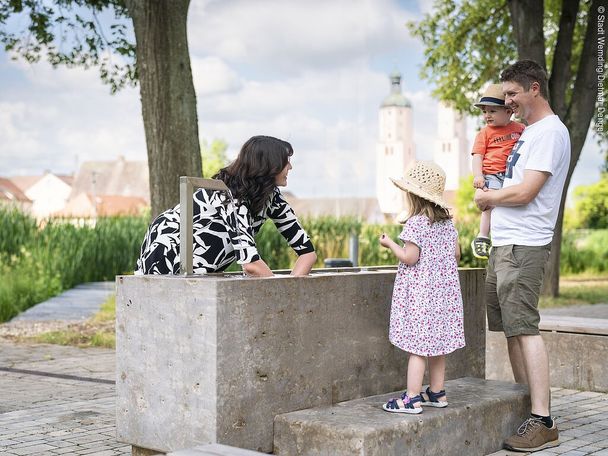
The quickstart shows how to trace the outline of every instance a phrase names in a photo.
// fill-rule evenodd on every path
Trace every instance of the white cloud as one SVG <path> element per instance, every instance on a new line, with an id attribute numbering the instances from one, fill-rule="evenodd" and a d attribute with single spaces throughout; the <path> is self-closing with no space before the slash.
<path id="1" fill-rule="evenodd" d="M 197 96 L 207 96 L 236 91 L 241 90 L 242 82 L 238 74 L 221 59 L 217 57 L 200 58 L 194 57 L 191 60 L 193 79 Z"/>
<path id="2" fill-rule="evenodd" d="M 273 74 L 279 71 L 285 74 L 296 74 L 308 68 L 330 68 L 339 67 L 359 58 L 363 54 L 369 55 L 380 54 L 395 46 L 418 46 L 406 31 L 405 21 L 415 18 L 404 9 L 400 9 L 392 0 L 369 0 L 353 2 L 346 0 L 334 0 L 330 2 L 322 0 L 294 1 L 257 0 L 253 2 L 245 0 L 235 0 L 227 2 L 192 3 L 189 14 L 189 34 L 190 48 L 193 53 L 205 55 L 216 55 L 229 61 L 255 68 L 258 73 Z"/>
<path id="3" fill-rule="evenodd" d="M 92 72 L 77 68 L 71 69 L 64 68 L 54 69 L 48 64 L 42 62 L 36 65 L 18 64 L 11 62 L 7 73 L 15 73 L 20 76 L 20 83 L 5 83 L 0 95 L 4 101 L 0 107 L 0 135 L 3 139 L 0 149 L 0 175 L 37 174 L 45 170 L 61 173 L 74 173 L 78 162 L 89 160 L 110 160 L 121 154 L 132 159 L 144 159 L 146 155 L 143 126 L 138 89 L 126 89 L 113 97 L 98 78 L 92 77 Z"/>
<path id="4" fill-rule="evenodd" d="M 354 2 L 343 0 L 280 1 L 272 0 L 198 0 L 191 3 L 189 18 L 189 41 L 194 82 L 197 94 L 200 137 L 208 139 L 221 138 L 229 143 L 229 156 L 234 157 L 243 143 L 251 136 L 259 134 L 273 135 L 292 142 L 295 150 L 288 188 L 298 196 L 373 195 L 375 187 L 375 148 L 378 135 L 378 108 L 389 91 L 388 72 L 395 66 L 403 72 L 404 92 L 413 104 L 414 134 L 417 157 L 431 159 L 437 130 L 437 102 L 431 98 L 429 88 L 419 81 L 415 65 L 421 58 L 421 44 L 409 37 L 405 22 L 429 11 L 431 0 L 365 0 Z M 0 175 L 43 172 L 46 168 L 56 172 L 73 172 L 76 161 L 112 159 L 121 154 L 130 159 L 145 159 L 146 151 L 138 89 L 126 89 L 113 97 L 99 79 L 97 70 L 54 68 L 45 63 L 33 65 L 11 62 L 0 50 Z M 596 181 L 599 149 L 593 149 L 589 139 L 571 185 Z M 474 133 L 474 122 L 471 118 L 468 131 L 470 144 Z"/>
<path id="5" fill-rule="evenodd" d="M 2 139 L 2 146 L 0 149 L 0 163 L 2 168 L 11 169 L 15 166 L 17 157 L 38 155 L 42 147 L 38 132 L 34 125 L 28 125 L 33 113 L 28 105 L 22 102 L 0 102 L 0 136 Z"/>
<path id="6" fill-rule="evenodd" d="M 419 8 L 422 15 L 431 13 L 433 10 L 433 6 L 435 2 L 435 0 L 417 0 L 417 3 Z"/>

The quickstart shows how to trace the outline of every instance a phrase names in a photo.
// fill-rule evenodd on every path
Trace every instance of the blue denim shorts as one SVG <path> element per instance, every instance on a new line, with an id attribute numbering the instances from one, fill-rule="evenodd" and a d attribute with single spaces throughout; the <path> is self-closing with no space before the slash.
<path id="1" fill-rule="evenodd" d="M 488 189 L 493 190 L 497 190 L 502 188 L 505 176 L 505 173 L 498 173 L 494 174 L 488 174 L 484 175 L 485 185 Z"/>

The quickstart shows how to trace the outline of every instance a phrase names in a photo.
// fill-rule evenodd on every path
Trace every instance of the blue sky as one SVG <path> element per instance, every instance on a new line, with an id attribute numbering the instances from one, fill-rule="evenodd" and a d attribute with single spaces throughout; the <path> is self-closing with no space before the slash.
<path id="1" fill-rule="evenodd" d="M 365 0 L 354 2 L 347 0 L 272 1 L 268 0 L 193 0 L 189 12 L 189 42 L 193 74 L 197 96 L 200 136 L 210 141 L 218 137 L 229 143 L 229 155 L 234 156 L 243 142 L 254 134 L 268 134 L 291 141 L 295 151 L 288 190 L 301 197 L 344 196 L 373 196 L 375 189 L 375 146 L 378 134 L 378 106 L 389 90 L 388 74 L 396 67 L 403 73 L 404 92 L 414 106 L 414 137 L 418 158 L 431 159 L 436 132 L 436 101 L 430 97 L 431 86 L 418 76 L 423 54 L 422 45 L 408 34 L 405 22 L 418 19 L 431 8 L 432 1 Z M 52 68 L 46 63 L 30 64 L 12 60 L 0 50 L 0 175 L 38 174 L 48 170 L 58 173 L 73 173 L 79 164 L 88 160 L 111 160 L 120 155 L 133 160 L 147 158 L 138 89 L 128 88 L 113 96 L 100 81 L 96 70 Z M 597 181 L 601 159 L 598 147 L 589 139 L 570 186 Z M 476 118 L 469 121 L 470 145 L 475 131 Z"/>

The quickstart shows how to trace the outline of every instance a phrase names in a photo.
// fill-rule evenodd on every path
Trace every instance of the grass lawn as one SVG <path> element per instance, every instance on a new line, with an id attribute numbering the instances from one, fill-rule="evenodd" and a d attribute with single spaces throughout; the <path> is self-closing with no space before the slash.
<path id="1" fill-rule="evenodd" d="M 71 345 L 83 347 L 96 347 L 115 348 L 115 296 L 113 295 L 103 304 L 99 312 L 84 323 L 76 323 L 70 325 L 64 330 L 46 332 L 27 338 L 27 341 L 42 343 L 46 343 L 64 345 Z"/>
<path id="2" fill-rule="evenodd" d="M 558 307 L 577 305 L 605 303 L 608 304 L 608 274 L 604 275 L 588 275 L 566 276 L 560 278 L 560 296 L 556 298 L 548 297 L 541 297 L 539 305 L 541 308 Z"/>
<path id="3" fill-rule="evenodd" d="M 84 323 L 70 325 L 66 330 L 46 332 L 32 337 L 28 337 L 27 341 L 86 347 L 98 347 L 115 348 L 115 296 L 111 296 L 102 306 L 101 310 L 93 317 Z M 541 297 L 539 306 L 542 308 L 589 304 L 608 303 L 608 274 L 603 275 L 581 275 L 560 277 L 560 296 L 557 298 Z"/>

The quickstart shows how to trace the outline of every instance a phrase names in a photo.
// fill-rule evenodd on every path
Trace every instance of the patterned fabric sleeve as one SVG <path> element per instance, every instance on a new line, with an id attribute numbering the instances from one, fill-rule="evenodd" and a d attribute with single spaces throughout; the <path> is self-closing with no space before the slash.
<path id="1" fill-rule="evenodd" d="M 236 253 L 237 261 L 238 264 L 246 264 L 254 262 L 261 259 L 255 243 L 253 228 L 251 222 L 251 218 L 247 206 L 243 205 L 236 205 L 237 213 L 236 215 L 237 219 L 238 228 L 232 237 L 233 246 Z"/>
<path id="2" fill-rule="evenodd" d="M 407 220 L 402 231 L 399 236 L 399 239 L 405 242 L 410 242 L 416 244 L 417 246 L 421 246 L 421 241 L 424 237 L 426 231 L 428 227 L 428 220 L 426 217 L 418 215 L 412 217 Z"/>
<path id="3" fill-rule="evenodd" d="M 293 210 L 284 199 L 277 188 L 271 203 L 267 211 L 267 215 L 274 223 L 279 231 L 296 253 L 298 256 L 306 253 L 314 252 L 314 247 L 308 235 L 304 229 L 300 224 Z"/>

